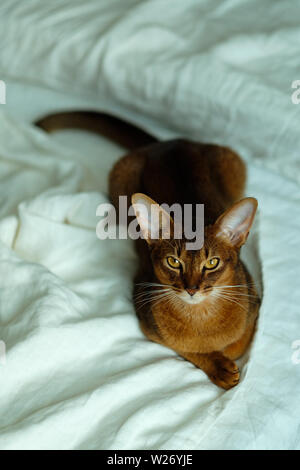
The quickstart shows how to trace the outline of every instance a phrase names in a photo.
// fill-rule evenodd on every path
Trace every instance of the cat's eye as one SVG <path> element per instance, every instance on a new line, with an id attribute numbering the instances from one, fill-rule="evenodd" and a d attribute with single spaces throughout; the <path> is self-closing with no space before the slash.
<path id="1" fill-rule="evenodd" d="M 219 258 L 215 257 L 213 257 L 206 261 L 205 266 L 206 269 L 212 269 L 216 268 L 219 264 Z"/>
<path id="2" fill-rule="evenodd" d="M 167 258 L 167 262 L 170 267 L 174 269 L 179 269 L 181 265 L 180 261 L 177 258 L 170 256 L 168 257 Z"/>

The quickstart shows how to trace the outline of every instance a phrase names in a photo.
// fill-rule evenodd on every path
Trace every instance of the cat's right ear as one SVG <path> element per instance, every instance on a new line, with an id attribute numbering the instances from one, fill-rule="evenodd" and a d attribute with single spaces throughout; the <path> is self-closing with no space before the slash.
<path id="1" fill-rule="evenodd" d="M 173 231 L 173 221 L 170 215 L 153 200 L 144 194 L 140 193 L 133 194 L 131 199 L 133 208 L 142 232 L 144 238 L 150 245 L 159 239 L 170 239 Z"/>
<path id="2" fill-rule="evenodd" d="M 245 243 L 254 219 L 258 204 L 256 198 L 248 197 L 234 204 L 223 214 L 218 218 L 215 224 L 217 231 L 216 233 L 217 237 L 221 237 L 233 246 L 239 247 Z"/>

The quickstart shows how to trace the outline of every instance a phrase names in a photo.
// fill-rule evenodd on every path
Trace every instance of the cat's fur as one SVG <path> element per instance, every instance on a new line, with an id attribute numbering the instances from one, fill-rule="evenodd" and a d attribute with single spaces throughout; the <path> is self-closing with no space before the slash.
<path id="1" fill-rule="evenodd" d="M 251 277 L 239 256 L 240 248 L 245 242 L 256 212 L 257 202 L 254 198 L 242 198 L 246 175 L 245 165 L 237 154 L 227 148 L 214 145 L 202 144 L 180 139 L 171 141 L 154 143 L 131 152 L 117 162 L 110 173 L 109 186 L 110 197 L 117 209 L 119 195 L 126 195 L 135 204 L 143 204 L 149 211 L 152 204 L 200 203 L 205 205 L 205 245 L 198 251 L 186 250 L 185 240 L 164 240 L 162 231 L 159 240 L 151 239 L 149 221 L 142 220 L 140 213 L 135 212 L 146 240 L 137 240 L 136 245 L 139 258 L 139 268 L 135 279 L 134 302 L 142 331 L 151 340 L 173 349 L 181 356 L 203 370 L 214 383 L 227 390 L 239 382 L 239 369 L 234 361 L 245 352 L 253 335 L 259 306 L 259 300 Z M 46 130 L 73 126 L 66 117 L 63 124 L 52 118 L 52 126 L 47 119 L 38 124 Z M 180 262 L 180 269 L 171 268 L 166 261 L 168 257 L 176 257 Z M 214 269 L 206 269 L 204 265 L 212 258 L 218 258 L 219 265 Z M 145 135 L 145 143 L 151 142 L 151 136 Z M 76 127 L 90 128 L 79 123 Z M 114 132 L 104 134 L 113 137 Z M 103 133 L 100 126 L 96 131 Z"/>

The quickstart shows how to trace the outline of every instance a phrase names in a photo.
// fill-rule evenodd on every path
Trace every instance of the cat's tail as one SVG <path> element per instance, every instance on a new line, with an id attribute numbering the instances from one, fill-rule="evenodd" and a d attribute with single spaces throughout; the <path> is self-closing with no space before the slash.
<path id="1" fill-rule="evenodd" d="M 99 134 L 118 144 L 128 150 L 133 150 L 157 142 L 157 139 L 153 136 L 133 125 L 125 121 L 110 115 L 103 113 L 87 111 L 71 111 L 69 112 L 62 112 L 49 115 L 37 121 L 35 125 L 49 133 L 60 130 L 69 129 L 80 129 Z"/>

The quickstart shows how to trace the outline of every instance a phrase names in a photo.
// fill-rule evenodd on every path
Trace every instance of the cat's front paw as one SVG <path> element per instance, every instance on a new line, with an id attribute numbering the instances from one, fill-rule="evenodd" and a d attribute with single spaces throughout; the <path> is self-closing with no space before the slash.
<path id="1" fill-rule="evenodd" d="M 214 358 L 212 371 L 210 371 L 208 375 L 211 381 L 217 385 L 227 390 L 237 385 L 239 382 L 240 375 L 238 367 L 235 362 L 219 354 L 216 358 Z"/>

